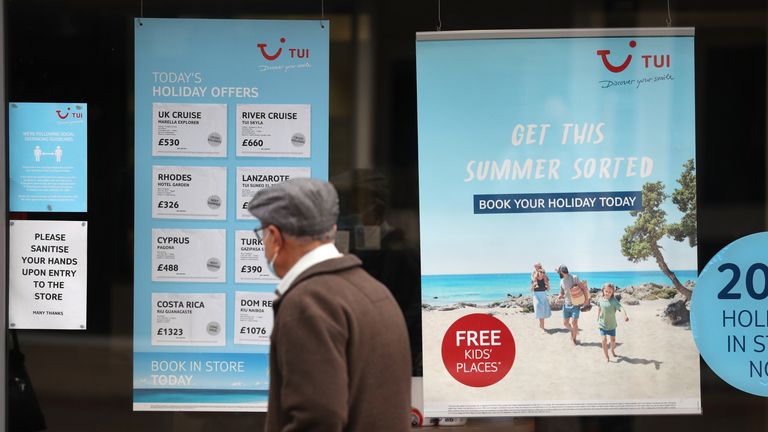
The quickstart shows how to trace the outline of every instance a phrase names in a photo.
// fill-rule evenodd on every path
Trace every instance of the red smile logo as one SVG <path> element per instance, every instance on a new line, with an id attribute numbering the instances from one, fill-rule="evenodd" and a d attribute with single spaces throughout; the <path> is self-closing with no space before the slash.
<path id="1" fill-rule="evenodd" d="M 265 59 L 269 61 L 273 61 L 280 57 L 282 53 L 282 47 L 278 48 L 275 54 L 269 54 L 266 50 L 268 44 L 262 43 L 256 44 L 260 50 L 262 55 Z M 285 43 L 286 39 L 282 36 L 279 43 Z"/>
<path id="2" fill-rule="evenodd" d="M 69 112 L 66 113 L 62 115 L 61 110 L 56 110 L 56 112 L 59 118 L 63 120 L 64 119 L 65 119 L 69 116 Z M 70 109 L 68 106 L 67 111 L 71 110 Z"/>
<path id="3" fill-rule="evenodd" d="M 617 73 L 624 71 L 629 65 L 632 59 L 632 55 L 630 54 L 627 56 L 623 63 L 615 67 L 608 59 L 608 55 L 612 52 L 609 50 L 599 50 L 595 52 L 600 56 L 604 65 L 610 72 Z M 634 40 L 629 42 L 630 48 L 635 48 L 637 44 Z"/>

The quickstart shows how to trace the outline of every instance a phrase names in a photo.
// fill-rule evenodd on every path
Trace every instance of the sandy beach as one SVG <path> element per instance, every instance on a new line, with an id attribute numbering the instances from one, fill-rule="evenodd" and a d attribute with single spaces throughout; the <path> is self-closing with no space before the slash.
<path id="1" fill-rule="evenodd" d="M 645 300 L 634 306 L 625 305 L 630 321 L 625 323 L 620 313 L 617 334 L 617 357 L 607 363 L 603 355 L 597 323 L 597 308 L 582 313 L 579 322 L 580 332 L 578 346 L 573 344 L 563 324 L 561 311 L 553 311 L 551 317 L 546 320 L 546 331 L 542 331 L 532 313 L 523 313 L 520 308 L 484 307 L 464 307 L 449 311 L 423 310 L 424 350 L 423 354 L 425 385 L 425 399 L 437 402 L 456 403 L 484 400 L 509 401 L 627 400 L 682 399 L 699 399 L 699 358 L 689 326 L 675 327 L 660 316 L 670 300 Z M 447 372 L 441 358 L 440 345 L 447 329 L 456 319 L 472 313 L 491 314 L 505 323 L 511 331 L 515 340 L 517 352 L 513 367 L 505 378 L 490 387 L 474 388 L 458 383 Z"/>

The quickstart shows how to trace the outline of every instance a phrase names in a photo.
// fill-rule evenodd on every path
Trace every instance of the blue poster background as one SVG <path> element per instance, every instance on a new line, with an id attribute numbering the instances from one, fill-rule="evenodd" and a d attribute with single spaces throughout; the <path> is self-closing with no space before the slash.
<path id="1" fill-rule="evenodd" d="M 695 140 L 693 62 L 693 37 L 617 37 L 613 38 L 571 38 L 422 41 L 417 43 L 419 166 L 422 266 L 424 275 L 517 272 L 530 272 L 531 256 L 554 265 L 557 257 L 550 252 L 566 232 L 570 241 L 589 245 L 591 253 L 573 257 L 574 266 L 592 271 L 621 270 L 659 270 L 654 262 L 631 263 L 619 253 L 618 240 L 633 219 L 628 212 L 599 212 L 476 215 L 473 211 L 473 196 L 484 194 L 536 194 L 640 191 L 645 182 L 662 181 L 670 194 L 686 160 L 694 158 Z M 478 167 L 488 161 L 501 163 L 508 159 L 513 163 L 533 160 L 530 178 L 512 179 L 514 164 L 507 180 L 490 180 L 495 167 L 489 166 L 485 180 L 478 178 Z M 564 124 L 602 124 L 603 142 L 574 144 L 571 134 L 567 144 L 561 144 Z M 696 250 L 675 241 L 664 243 L 673 269 L 696 270 Z M 615 64 L 631 52 L 627 42 L 638 40 L 637 52 L 626 71 L 617 74 L 606 70 L 595 51 L 610 48 Z M 674 61 L 669 69 L 645 69 L 640 53 L 668 53 Z M 599 178 L 600 158 L 622 158 L 616 178 Z M 599 159 L 594 177 L 574 179 L 577 161 L 582 172 L 586 159 Z M 653 170 L 647 178 L 639 175 L 642 158 L 653 159 Z M 471 250 L 482 250 L 488 252 L 454 258 L 457 243 Z M 513 132 L 518 124 L 525 127 L 522 145 L 512 145 Z M 669 200 L 663 206 L 670 220 L 678 220 L 679 212 Z M 635 176 L 626 177 L 628 157 L 636 157 Z M 548 177 L 552 160 L 559 161 L 558 178 Z M 665 77 L 668 73 L 673 79 L 636 84 L 644 78 Z M 604 81 L 634 83 L 604 88 Z M 532 144 L 525 144 L 529 125 L 533 125 Z M 536 178 L 536 162 L 544 160 L 540 178 Z M 542 143 L 540 124 L 549 124 Z M 612 176 L 618 164 L 612 163 L 608 170 Z M 471 161 L 473 174 L 469 181 L 468 167 Z M 593 131 L 593 142 L 600 136 Z"/>
<path id="2" fill-rule="evenodd" d="M 196 19 L 136 19 L 135 25 L 135 201 L 134 304 L 134 409 L 170 410 L 264 410 L 266 406 L 268 355 L 268 346 L 234 345 L 235 291 L 274 292 L 275 284 L 234 284 L 234 231 L 254 229 L 254 221 L 236 220 L 236 167 L 310 167 L 312 177 L 326 179 L 328 175 L 328 74 L 329 23 L 325 21 L 200 20 Z M 227 229 L 226 283 L 151 282 L 152 228 L 194 228 Z M 152 165 L 213 166 L 227 167 L 227 216 L 225 221 L 152 219 Z M 151 296 L 153 292 L 182 293 L 226 293 L 226 347 L 155 347 L 151 345 Z M 227 104 L 227 158 L 152 156 L 152 106 L 154 102 Z M 311 158 L 236 157 L 236 104 L 311 104 Z M 153 361 L 200 362 L 236 361 L 244 363 L 244 372 L 228 373 L 209 371 L 204 367 L 193 372 L 193 386 L 156 385 L 151 378 Z M 208 86 L 207 96 L 156 96 L 152 91 L 155 83 L 153 72 L 201 73 L 202 84 L 179 83 L 175 86 Z M 266 43 L 272 51 L 283 39 L 293 46 L 309 50 L 311 58 L 291 59 L 286 48 L 278 59 L 269 62 L 260 52 L 257 44 Z M 233 92 L 213 98 L 211 87 L 258 88 L 258 96 L 239 97 Z"/>
<path id="3" fill-rule="evenodd" d="M 16 103 L 9 103 L 9 169 L 10 185 L 9 208 L 11 212 L 87 212 L 87 105 L 83 103 Z"/>
<path id="4" fill-rule="evenodd" d="M 643 185 L 660 181 L 669 195 L 676 189 L 684 164 L 695 159 L 694 34 L 641 36 L 630 28 L 622 35 L 601 36 L 598 31 L 559 31 L 503 32 L 483 38 L 482 32 L 427 33 L 416 42 L 417 66 L 420 227 L 422 282 L 425 410 L 432 416 L 533 415 L 585 415 L 585 411 L 566 406 L 565 401 L 600 401 L 588 414 L 651 413 L 655 408 L 631 405 L 638 399 L 670 400 L 671 412 L 699 412 L 698 361 L 691 336 L 670 327 L 669 332 L 684 341 L 692 366 L 679 376 L 669 376 L 670 362 L 659 372 L 648 370 L 643 382 L 668 379 L 686 392 L 665 391 L 645 386 L 623 392 L 604 391 L 593 396 L 582 386 L 568 386 L 576 370 L 590 371 L 594 364 L 605 365 L 598 334 L 583 331 L 579 338 L 598 341 L 579 346 L 585 354 L 546 352 L 548 342 L 560 350 L 558 328 L 563 329 L 562 312 L 552 312 L 544 337 L 530 310 L 519 319 L 515 299 L 530 299 L 533 263 L 542 262 L 555 295 L 559 293 L 559 278 L 554 269 L 563 263 L 594 289 L 609 281 L 622 288 L 653 284 L 673 285 L 652 257 L 634 263 L 622 254 L 621 238 L 636 219 L 630 212 L 641 208 Z M 481 389 L 469 389 L 450 379 L 440 357 L 440 342 L 452 318 L 474 312 L 498 314 L 519 339 L 518 356 L 510 373 L 497 384 Z M 683 282 L 696 279 L 697 247 L 665 237 L 659 243 L 667 263 Z M 640 347 L 627 341 L 626 346 L 639 351 L 644 360 L 668 357 L 661 337 L 657 346 Z M 682 214 L 668 198 L 662 204 L 668 223 L 679 222 Z M 534 371 L 537 363 L 550 365 L 545 373 Z M 641 341 L 642 327 L 631 328 L 638 336 Z M 584 319 L 594 326 L 593 312 Z M 624 369 L 633 359 L 618 362 Z"/>

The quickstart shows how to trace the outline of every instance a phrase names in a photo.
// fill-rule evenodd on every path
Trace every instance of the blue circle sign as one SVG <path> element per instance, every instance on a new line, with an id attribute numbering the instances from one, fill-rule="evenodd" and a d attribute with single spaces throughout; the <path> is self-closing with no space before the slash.
<path id="1" fill-rule="evenodd" d="M 711 369 L 726 382 L 743 391 L 764 397 L 768 397 L 768 231 L 741 238 L 726 246 L 711 259 L 700 275 L 691 301 L 691 325 L 696 344 L 702 356 Z"/>

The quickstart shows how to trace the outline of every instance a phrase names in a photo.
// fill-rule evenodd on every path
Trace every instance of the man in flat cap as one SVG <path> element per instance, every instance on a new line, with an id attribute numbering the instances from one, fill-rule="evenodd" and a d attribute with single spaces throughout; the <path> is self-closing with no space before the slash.
<path id="1" fill-rule="evenodd" d="M 360 260 L 353 256 L 340 254 L 333 243 L 339 210 L 337 193 L 331 184 L 315 179 L 298 178 L 259 191 L 249 204 L 249 210 L 258 220 L 257 235 L 263 243 L 268 266 L 280 280 L 277 289 L 278 299 L 273 303 L 274 321 L 270 352 L 270 387 L 266 431 L 371 431 L 394 432 L 409 430 L 410 390 L 410 353 L 407 332 L 401 311 L 387 288 L 362 270 Z"/>

